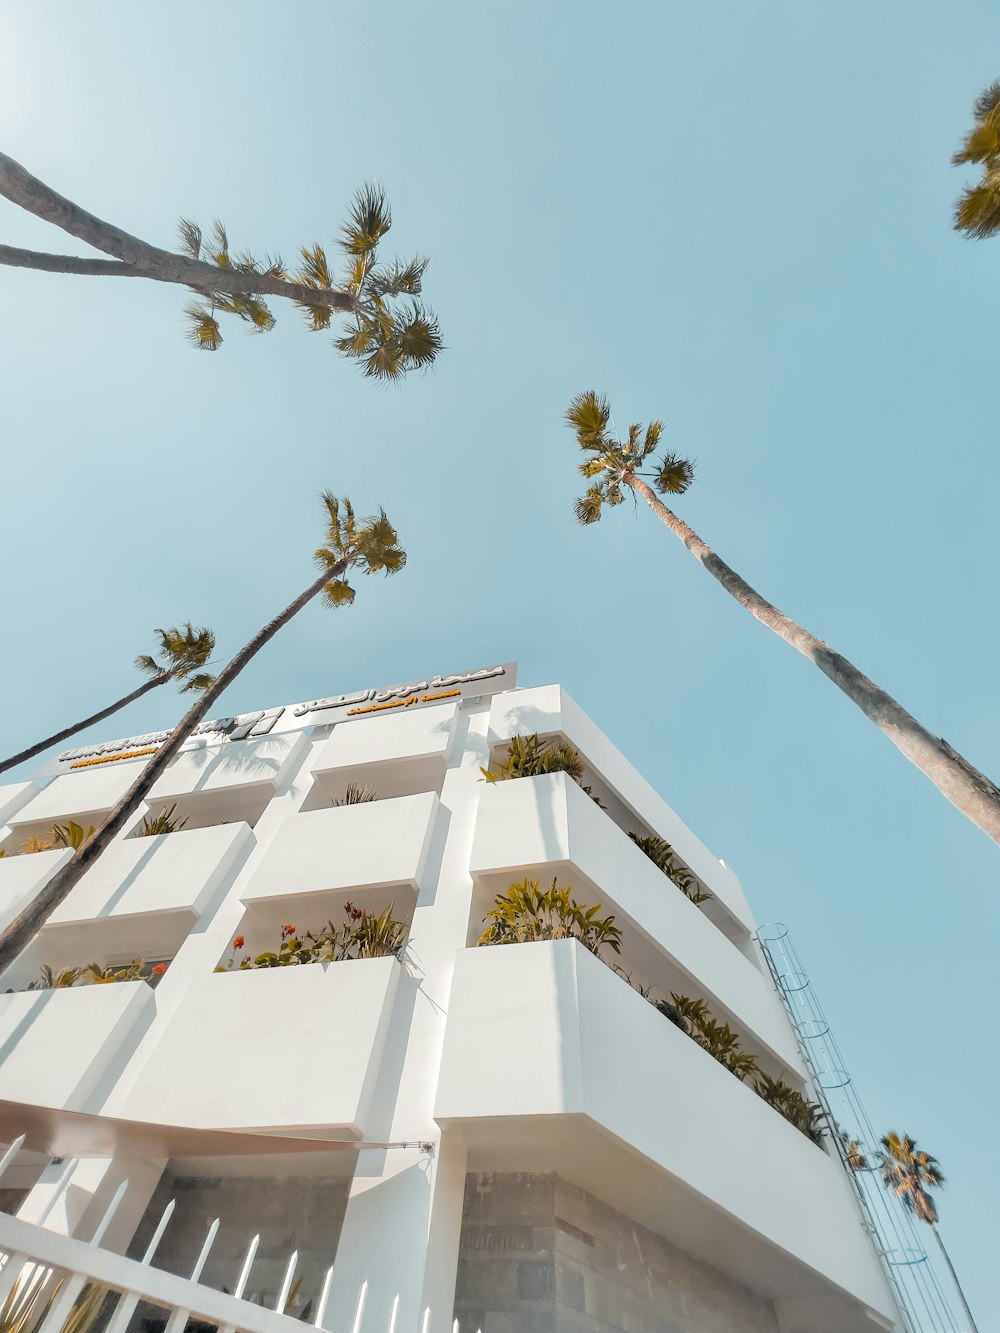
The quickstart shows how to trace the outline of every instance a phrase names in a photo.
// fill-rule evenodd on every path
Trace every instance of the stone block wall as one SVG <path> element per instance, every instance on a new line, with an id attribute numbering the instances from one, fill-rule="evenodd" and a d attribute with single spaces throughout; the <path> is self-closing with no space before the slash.
<path id="1" fill-rule="evenodd" d="M 611 1333 L 779 1333 L 773 1306 L 738 1282 L 694 1258 L 585 1191 L 552 1174 L 493 1174 L 467 1176 L 455 1309 L 463 1333 Z"/>
<path id="2" fill-rule="evenodd" d="M 232 1293 L 253 1235 L 260 1233 L 260 1241 L 244 1297 L 274 1308 L 291 1252 L 299 1251 L 294 1283 L 302 1280 L 288 1314 L 312 1320 L 326 1272 L 333 1263 L 347 1205 L 350 1177 L 306 1174 L 294 1158 L 286 1173 L 237 1176 L 199 1176 L 166 1168 L 127 1252 L 132 1257 L 141 1258 L 168 1201 L 176 1199 L 176 1207 L 154 1257 L 154 1266 L 189 1277 L 211 1223 L 217 1217 L 221 1224 L 200 1281 L 209 1286 Z"/>

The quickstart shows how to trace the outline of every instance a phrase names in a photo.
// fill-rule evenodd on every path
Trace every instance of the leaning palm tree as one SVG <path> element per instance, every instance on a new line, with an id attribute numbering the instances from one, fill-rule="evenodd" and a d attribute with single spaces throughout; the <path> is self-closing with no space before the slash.
<path id="1" fill-rule="evenodd" d="M 966 188 L 955 206 L 954 227 L 971 239 L 987 239 L 1000 232 L 1000 80 L 991 85 L 977 98 L 973 108 L 974 123 L 961 148 L 952 157 L 952 165 L 979 164 L 983 170 L 979 183 Z"/>
<path id="2" fill-rule="evenodd" d="M 944 740 L 929 733 L 905 709 L 839 653 L 778 610 L 741 577 L 653 492 L 681 496 L 694 480 L 693 463 L 670 452 L 655 459 L 663 424 L 656 420 L 645 428 L 633 423 L 624 442 L 610 429 L 611 411 L 607 399 L 591 390 L 574 397 L 565 416 L 586 456 L 578 469 L 592 483 L 574 507 L 578 521 L 586 525 L 600 520 L 604 505 L 619 506 L 627 489 L 642 497 L 656 516 L 740 605 L 781 639 L 809 659 L 880 728 L 890 741 L 936 785 L 942 794 L 994 841 L 1000 843 L 1000 788 L 972 766 Z M 649 470 L 639 471 L 648 462 Z"/>
<path id="3" fill-rule="evenodd" d="M 938 1211 L 929 1190 L 942 1187 L 945 1179 L 936 1158 L 918 1148 L 914 1139 L 891 1132 L 881 1138 L 882 1150 L 879 1161 L 882 1182 L 885 1188 L 899 1199 L 917 1217 L 931 1227 L 943 1258 L 951 1274 L 972 1333 L 977 1333 L 977 1327 L 954 1267 L 938 1231 Z"/>
<path id="4" fill-rule="evenodd" d="M 6 969 L 121 830 L 215 702 L 266 643 L 303 608 L 321 593 L 331 608 L 352 604 L 356 593 L 344 575 L 353 567 L 368 575 L 395 573 L 405 565 L 407 555 L 399 543 L 396 531 L 382 510 L 376 516 L 358 520 L 349 501 L 325 491 L 322 496 L 327 523 L 325 544 L 313 553 L 321 572 L 298 597 L 263 627 L 226 665 L 181 720 L 91 838 L 76 850 L 71 860 L 45 885 L 38 895 L 0 935 L 0 971 Z"/>
<path id="5" fill-rule="evenodd" d="M 292 300 L 304 316 L 308 330 L 329 330 L 334 314 L 346 321 L 333 343 L 339 353 L 359 362 L 366 376 L 390 381 L 431 363 L 443 346 L 436 318 L 419 302 L 427 258 L 378 262 L 379 243 L 391 227 L 391 214 L 383 191 L 376 185 L 365 185 L 356 194 L 337 245 L 346 253 L 346 271 L 337 279 L 320 244 L 300 246 L 297 266 L 287 267 L 279 256 L 260 256 L 232 250 L 225 227 L 216 220 L 207 237 L 196 223 L 182 218 L 179 225 L 180 252 L 168 251 L 142 240 L 92 214 L 55 191 L 5 154 L 0 153 L 0 195 L 112 258 L 95 258 L 46 253 L 0 245 L 0 264 L 62 274 L 135 278 L 182 285 L 199 298 L 185 307 L 190 343 L 200 350 L 216 351 L 223 341 L 218 315 L 230 315 L 242 321 L 251 333 L 268 333 L 277 323 L 263 296 Z"/>
<path id="6" fill-rule="evenodd" d="M 156 629 L 160 642 L 155 657 L 144 653 L 135 659 L 135 666 L 149 677 L 142 685 L 103 709 L 28 747 L 0 763 L 0 774 L 112 715 L 155 688 L 176 680 L 183 681 L 181 692 L 197 692 L 207 689 L 214 677 L 200 670 L 207 664 L 215 645 L 215 635 L 207 628 L 195 628 L 188 621 L 183 628 Z"/>

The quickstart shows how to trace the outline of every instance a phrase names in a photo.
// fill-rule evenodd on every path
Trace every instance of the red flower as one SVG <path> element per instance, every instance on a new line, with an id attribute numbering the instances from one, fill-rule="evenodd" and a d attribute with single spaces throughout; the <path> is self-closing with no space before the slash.
<path id="1" fill-rule="evenodd" d="M 354 910 L 353 903 L 349 900 L 345 902 L 344 907 L 345 914 L 350 916 Z"/>
<path id="2" fill-rule="evenodd" d="M 285 924 L 282 928 L 282 935 L 290 937 L 296 933 L 296 929 L 294 925 L 290 924 Z"/>
<path id="3" fill-rule="evenodd" d="M 152 967 L 151 971 L 151 975 L 158 976 L 165 973 L 167 964 L 161 963 Z"/>
<path id="4" fill-rule="evenodd" d="M 358 920 L 362 919 L 364 915 L 364 910 L 355 908 L 351 912 L 351 920 Z"/>
<path id="5" fill-rule="evenodd" d="M 244 935 L 239 935 L 234 938 L 232 946 L 233 950 L 237 950 L 242 949 L 245 943 Z"/>

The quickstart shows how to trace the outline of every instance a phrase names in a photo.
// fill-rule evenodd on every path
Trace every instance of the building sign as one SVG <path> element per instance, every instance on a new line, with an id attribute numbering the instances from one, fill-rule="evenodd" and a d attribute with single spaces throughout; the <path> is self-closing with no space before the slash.
<path id="1" fill-rule="evenodd" d="M 513 688 L 516 680 L 516 662 L 450 675 L 436 675 L 430 678 L 379 689 L 373 688 L 310 701 L 296 706 L 292 710 L 294 716 L 301 717 L 311 713 L 345 710 L 344 716 L 357 716 L 418 703 L 428 703 L 453 698 L 482 696 Z"/>
<path id="2" fill-rule="evenodd" d="M 228 741 L 251 739 L 284 732 L 443 702 L 476 698 L 515 688 L 517 663 L 507 663 L 449 675 L 439 675 L 382 688 L 372 688 L 201 723 L 182 750 L 187 750 Z M 172 733 L 165 730 L 64 750 L 41 773 L 54 774 L 150 756 Z"/>

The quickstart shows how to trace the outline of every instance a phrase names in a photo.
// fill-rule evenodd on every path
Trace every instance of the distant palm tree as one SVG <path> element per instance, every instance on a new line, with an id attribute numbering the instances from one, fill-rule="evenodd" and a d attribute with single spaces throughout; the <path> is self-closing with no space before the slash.
<path id="1" fill-rule="evenodd" d="M 931 1227 L 943 1258 L 950 1272 L 969 1323 L 971 1333 L 977 1333 L 977 1327 L 954 1267 L 938 1231 L 938 1215 L 935 1203 L 928 1190 L 944 1186 L 944 1177 L 936 1158 L 919 1149 L 912 1138 L 891 1132 L 881 1138 L 882 1149 L 879 1164 L 883 1186 L 902 1201 L 907 1208 Z"/>
<path id="2" fill-rule="evenodd" d="M 367 574 L 392 574 L 403 568 L 407 557 L 385 512 L 357 522 L 351 503 L 325 491 L 322 496 L 327 522 L 325 542 L 313 555 L 322 573 L 278 615 L 265 625 L 228 663 L 174 729 L 92 837 L 76 850 L 71 860 L 49 880 L 36 897 L 0 935 L 0 971 L 7 968 L 121 830 L 214 703 L 267 642 L 317 595 L 322 594 L 330 607 L 351 605 L 356 593 L 343 575 L 353 567 Z"/>
<path id="3" fill-rule="evenodd" d="M 95 258 L 46 253 L 0 245 L 0 264 L 49 272 L 90 276 L 136 278 L 185 286 L 200 298 L 185 307 L 190 342 L 200 350 L 217 351 L 223 340 L 217 314 L 235 315 L 254 333 L 268 333 L 277 321 L 261 297 L 287 298 L 300 308 L 310 331 L 328 330 L 335 314 L 346 319 L 346 329 L 333 342 L 339 353 L 360 362 L 365 376 L 397 380 L 409 371 L 429 365 L 443 347 L 437 320 L 419 303 L 427 258 L 378 263 L 378 245 L 391 226 L 391 213 L 382 189 L 368 184 L 357 192 L 338 244 L 347 254 L 347 270 L 340 280 L 335 279 L 321 245 L 301 246 L 298 267 L 288 270 L 279 256 L 260 257 L 231 250 L 225 227 L 217 220 L 207 238 L 196 223 L 182 218 L 179 224 L 182 253 L 163 250 L 93 215 L 34 176 L 8 156 L 0 152 L 0 196 L 113 258 Z"/>
<path id="4" fill-rule="evenodd" d="M 693 463 L 672 453 L 653 459 L 662 431 L 662 422 L 654 421 L 645 430 L 633 423 L 624 442 L 609 431 L 610 407 L 607 399 L 591 390 L 574 397 L 565 416 L 586 456 L 578 470 L 593 483 L 575 504 L 576 519 L 586 526 L 600 519 L 604 505 L 620 505 L 626 488 L 643 498 L 654 514 L 741 606 L 780 638 L 808 658 L 881 729 L 888 739 L 937 786 L 944 796 L 994 841 L 1000 843 L 1000 789 L 945 742 L 927 731 L 903 707 L 841 655 L 769 603 L 656 496 L 645 476 L 661 494 L 682 495 L 694 481 Z M 641 474 L 638 467 L 649 459 L 652 470 Z"/>
<path id="5" fill-rule="evenodd" d="M 960 149 L 952 157 L 952 165 L 981 164 L 982 174 L 979 183 L 965 189 L 955 208 L 954 227 L 974 239 L 990 238 L 1000 232 L 1000 80 L 990 85 L 975 101 L 973 111 L 975 123 Z"/>
<path id="6" fill-rule="evenodd" d="M 204 690 L 212 683 L 213 677 L 199 669 L 206 665 L 215 647 L 215 635 L 206 628 L 195 629 L 189 621 L 183 628 L 156 629 L 161 642 L 155 656 L 141 655 L 135 659 L 135 666 L 150 677 L 142 685 L 105 708 L 23 750 L 0 763 L 0 774 L 113 714 L 157 687 L 175 680 L 183 681 L 182 692 L 196 692 Z"/>

